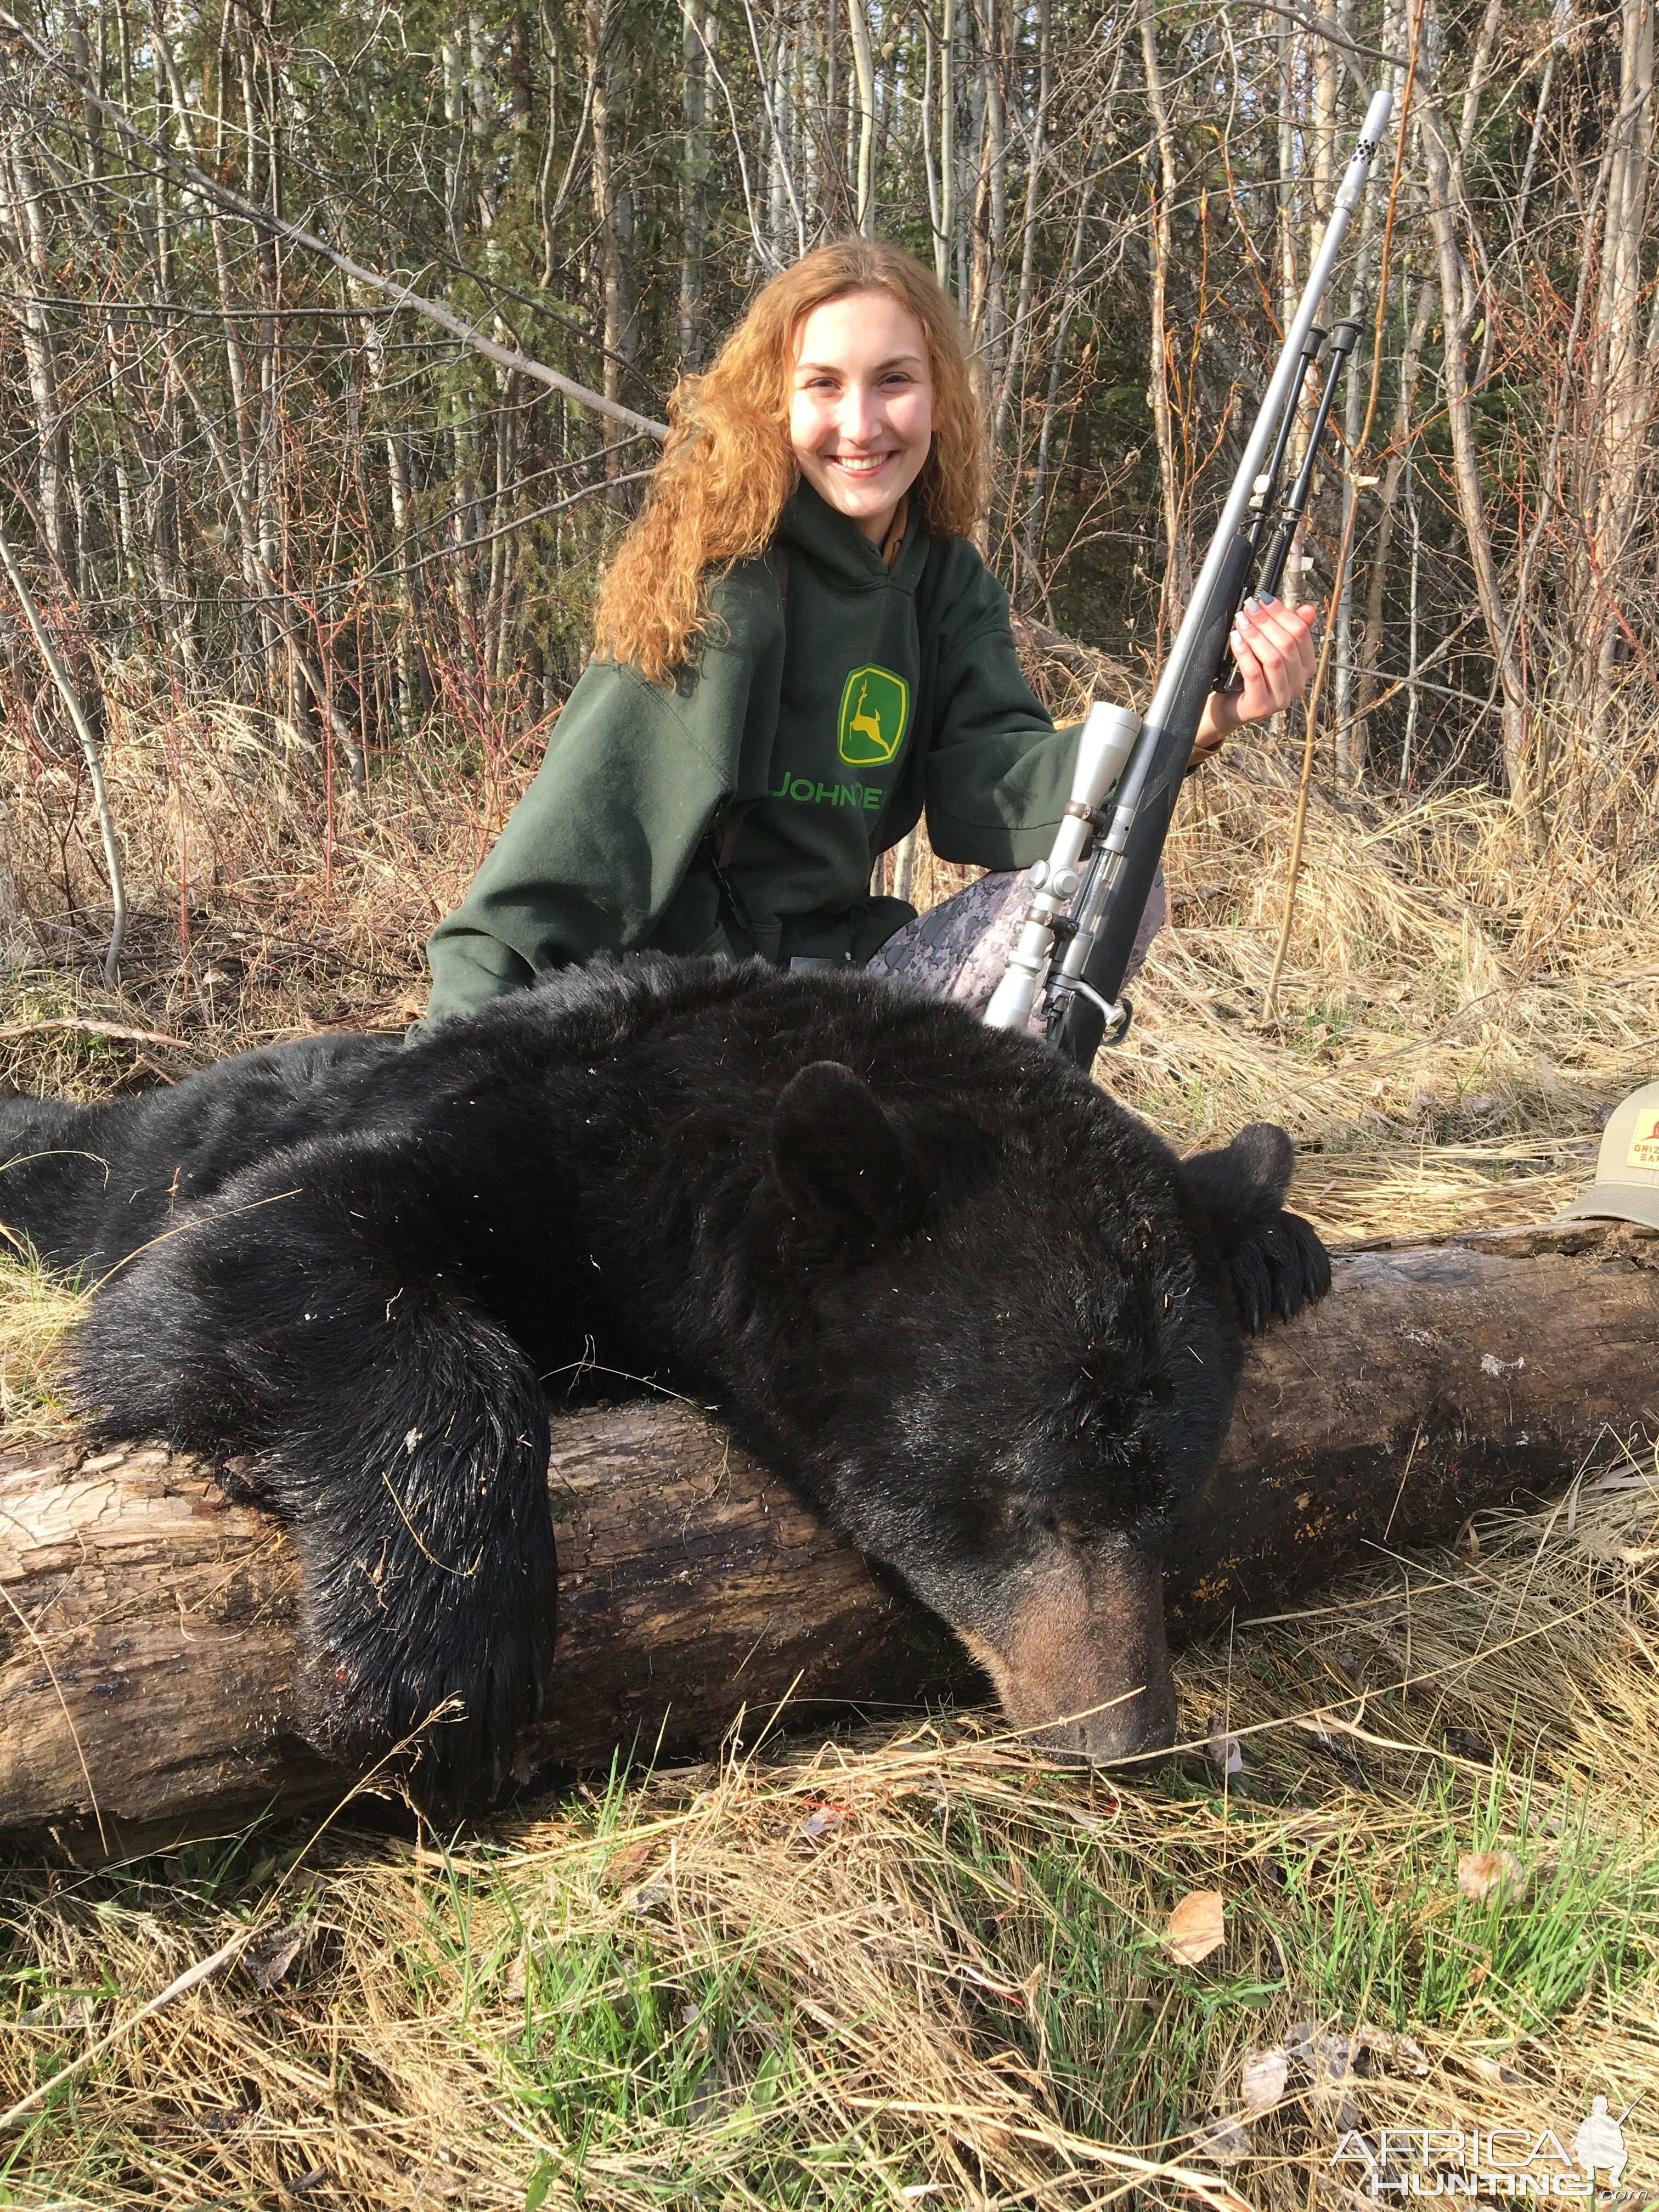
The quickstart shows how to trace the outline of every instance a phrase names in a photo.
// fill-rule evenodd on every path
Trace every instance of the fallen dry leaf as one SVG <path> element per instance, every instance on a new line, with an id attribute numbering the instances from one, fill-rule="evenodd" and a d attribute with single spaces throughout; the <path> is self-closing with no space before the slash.
<path id="1" fill-rule="evenodd" d="M 1013 1915 L 1019 1908 L 1025 1886 L 1023 1863 L 1017 1858 L 1010 1858 L 1008 1868 L 1012 1896 L 1008 1905 L 992 1917 L 999 1923 Z"/>
<path id="2" fill-rule="evenodd" d="M 641 1875 L 654 1855 L 657 1847 L 655 1840 L 647 1838 L 631 1844 L 612 1858 L 605 1868 L 603 1879 L 607 1887 L 621 1890 Z"/>
<path id="3" fill-rule="evenodd" d="M 1457 2052 L 1456 2062 L 1482 2082 L 1491 2087 L 1506 2087 L 1518 2084 L 1522 2077 L 1516 2070 L 1485 2057 Z"/>
<path id="4" fill-rule="evenodd" d="M 1518 1887 L 1524 1877 L 1520 1862 L 1508 1850 L 1493 1852 L 1466 1853 L 1460 1856 L 1457 1871 L 1458 1887 L 1463 1895 L 1474 1901 L 1484 1902 Z"/>
<path id="5" fill-rule="evenodd" d="M 20 2026 L 67 2028 L 88 2024 L 96 2017 L 97 2001 L 88 1994 L 83 1993 L 71 1999 L 59 2009 L 57 1999 L 48 1999 L 23 2013 L 18 2021 Z"/>
<path id="6" fill-rule="evenodd" d="M 1164 1941 L 1171 1955 L 1180 1963 L 1195 1965 L 1222 1947 L 1225 1940 L 1224 1898 L 1218 1891 L 1205 1890 L 1187 1894 L 1174 1908 Z"/>
<path id="7" fill-rule="evenodd" d="M 258 1988 L 267 1993 L 276 1989 L 287 1977 L 306 1946 L 311 1932 L 310 1923 L 303 1919 L 249 1947 L 244 1956 L 245 1968 Z"/>
<path id="8" fill-rule="evenodd" d="M 1337 1841 L 1343 1832 L 1340 1822 L 1322 1816 L 1308 1816 L 1287 1824 L 1285 1832 L 1286 1839 L 1315 1852 Z"/>
<path id="9" fill-rule="evenodd" d="M 1627 1526 L 1620 1529 L 1609 1529 L 1593 1527 L 1579 1529 L 1577 1538 L 1580 1547 L 1592 1559 L 1606 1563 L 1620 1562 L 1630 1565 L 1641 1565 L 1652 1556 L 1651 1548 L 1632 1541 L 1633 1528 Z"/>
<path id="10" fill-rule="evenodd" d="M 1420 2076 L 1429 2072 L 1428 2060 L 1420 2045 L 1410 2038 L 1366 2026 L 1360 2026 L 1354 2030 L 1350 2039 L 1353 2048 L 1369 2052 L 1376 2058 L 1406 2066 Z"/>
<path id="11" fill-rule="evenodd" d="M 1244 1763 L 1239 1738 L 1228 1733 L 1224 1715 L 1217 1711 L 1210 1716 L 1206 1756 L 1213 1771 L 1224 1779 L 1243 1771 Z"/>
<path id="12" fill-rule="evenodd" d="M 848 1808 L 830 1803 L 824 1803 L 817 1806 L 801 1824 L 800 1833 L 810 1838 L 817 1838 L 835 1831 L 843 1825 L 848 1817 Z"/>
<path id="13" fill-rule="evenodd" d="M 1235 2115 L 1212 2114 L 1194 2131 L 1194 2149 L 1197 2156 L 1223 2166 L 1238 2163 L 1254 2155 L 1254 2143 L 1248 2128 Z"/>
<path id="14" fill-rule="evenodd" d="M 1312 2069 L 1316 2084 L 1328 2087 L 1343 2085 L 1353 2078 L 1352 2059 L 1354 2048 L 1352 2039 L 1346 2035 L 1335 2035 L 1321 2033 L 1315 2036 L 1310 2047 Z"/>
<path id="15" fill-rule="evenodd" d="M 1263 2050 L 1248 2051 L 1242 2076 L 1242 2096 L 1247 2112 L 1254 2116 L 1276 2105 L 1285 2094 L 1289 2073 L 1289 2055 L 1282 2046 L 1277 2045 Z"/>

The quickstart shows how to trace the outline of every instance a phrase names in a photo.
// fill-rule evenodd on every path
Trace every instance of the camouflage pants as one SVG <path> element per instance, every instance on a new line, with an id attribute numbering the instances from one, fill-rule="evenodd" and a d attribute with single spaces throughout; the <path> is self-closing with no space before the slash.
<path id="1" fill-rule="evenodd" d="M 902 979 L 929 994 L 948 997 L 982 1013 L 1001 977 L 1023 924 L 1031 892 L 1026 871 L 988 875 L 903 927 L 868 961 L 867 973 Z M 1168 912 L 1162 871 L 1155 878 L 1138 929 L 1125 981 L 1137 975 Z"/>

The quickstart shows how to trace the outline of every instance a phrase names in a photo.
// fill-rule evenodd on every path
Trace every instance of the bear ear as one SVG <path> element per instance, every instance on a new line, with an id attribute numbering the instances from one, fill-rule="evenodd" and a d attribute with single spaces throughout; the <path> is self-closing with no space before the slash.
<path id="1" fill-rule="evenodd" d="M 1249 1126 L 1220 1151 L 1195 1155 L 1180 1164 L 1182 1183 L 1206 1208 L 1218 1235 L 1243 1327 L 1249 1334 L 1261 1332 L 1275 1315 L 1286 1319 L 1327 1293 L 1332 1285 L 1328 1255 L 1311 1224 L 1282 1206 L 1294 1168 L 1294 1146 L 1284 1128 L 1266 1123 Z"/>
<path id="2" fill-rule="evenodd" d="M 902 1136 L 867 1085 L 843 1063 L 823 1060 L 800 1069 L 780 1094 L 771 1124 L 771 1152 L 774 1169 L 791 1207 L 805 1216 L 831 1219 L 883 1239 L 896 1237 L 913 1227 L 921 1212 L 921 1178 Z"/>
<path id="3" fill-rule="evenodd" d="M 1266 1218 L 1281 1208 L 1295 1169 L 1294 1145 L 1287 1132 L 1277 1125 L 1259 1122 L 1243 1128 L 1224 1149 L 1195 1154 L 1181 1164 L 1182 1181 L 1219 1217 L 1234 1224 Z"/>

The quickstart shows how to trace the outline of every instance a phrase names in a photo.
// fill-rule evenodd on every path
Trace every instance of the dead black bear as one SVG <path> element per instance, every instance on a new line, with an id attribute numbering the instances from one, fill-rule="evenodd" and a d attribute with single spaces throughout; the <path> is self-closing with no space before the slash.
<path id="1" fill-rule="evenodd" d="M 957 1008 L 866 977 L 653 959 L 562 972 L 413 1043 L 337 1035 L 246 1054 L 133 1102 L 87 1109 L 16 1099 L 0 1110 L 0 1215 L 50 1263 L 98 1282 L 77 1352 L 80 1401 L 101 1431 L 252 1462 L 250 1480 L 301 1547 L 311 1732 L 335 1756 L 361 1763 L 406 1737 L 448 1700 L 463 1717 L 430 1732 L 424 1786 L 453 1798 L 498 1780 L 516 1728 L 550 1693 L 555 1577 L 544 1381 L 582 1369 L 665 1379 L 717 1405 L 741 1442 L 816 1503 L 847 1538 L 898 1571 L 984 1661 L 1014 1723 L 1097 1759 L 1161 1747 L 1173 1734 L 1159 1554 L 1172 1506 L 1204 1480 L 1231 1408 L 1245 1333 L 1324 1292 L 1329 1267 L 1312 1230 L 1281 1208 L 1292 1158 L 1288 1138 L 1265 1126 L 1182 1166 L 1152 1133 L 1041 1044 L 988 1030 Z"/>

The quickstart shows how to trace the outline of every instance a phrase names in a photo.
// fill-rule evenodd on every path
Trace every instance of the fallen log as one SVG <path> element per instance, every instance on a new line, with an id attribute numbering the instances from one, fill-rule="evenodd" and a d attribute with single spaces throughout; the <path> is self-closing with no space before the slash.
<path id="1" fill-rule="evenodd" d="M 1214 1477 L 1176 1537 L 1167 1583 L 1176 1638 L 1285 1604 L 1364 1556 L 1447 1534 L 1479 1506 L 1558 1491 L 1607 1437 L 1659 1434 L 1659 1231 L 1577 1221 L 1562 1227 L 1352 1249 L 1335 1256 L 1333 1297 L 1253 1346 L 1236 1419 Z M 201 1465 L 144 1444 L 90 1455 L 72 1440 L 0 1455 L 0 1829 L 97 1855 L 228 1828 L 269 1806 L 312 1807 L 343 1795 L 354 1778 L 329 1770 L 294 1736 L 294 1554 L 272 1521 L 226 1499 Z M 763 1719 L 786 1703 L 796 1728 L 854 1709 L 885 1711 L 975 1682 L 949 1632 L 877 1567 L 846 1546 L 686 1401 L 661 1398 L 556 1414 L 550 1483 L 561 1555 L 556 1709 L 523 1741 L 519 1768 L 607 1766 L 618 1747 L 708 1748 L 742 1711 Z"/>

